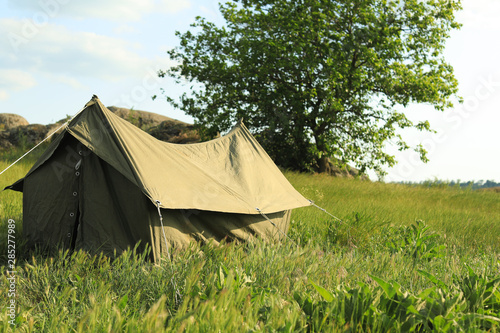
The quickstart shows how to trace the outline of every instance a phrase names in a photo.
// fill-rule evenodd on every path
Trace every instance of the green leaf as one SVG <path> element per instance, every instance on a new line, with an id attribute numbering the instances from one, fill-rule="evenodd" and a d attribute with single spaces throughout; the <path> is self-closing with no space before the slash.
<path id="1" fill-rule="evenodd" d="M 220 265 L 219 267 L 218 280 L 218 285 L 219 289 L 222 289 L 224 287 L 226 278 L 225 278 L 226 276 L 225 271 L 226 271 L 225 267 L 222 266 L 224 265 Z"/>
<path id="2" fill-rule="evenodd" d="M 448 286 L 442 281 L 438 279 L 434 276 L 426 271 L 417 269 L 417 272 L 421 275 L 425 277 L 437 286 L 447 293 L 449 292 Z"/>
<path id="3" fill-rule="evenodd" d="M 117 305 L 117 306 L 119 310 L 123 311 L 127 305 L 128 299 L 128 294 L 127 294 L 123 296 L 119 301 Z"/>
<path id="4" fill-rule="evenodd" d="M 432 319 L 432 322 L 436 331 L 440 331 L 445 332 L 448 330 L 451 325 L 451 323 L 446 320 L 442 315 L 438 315 Z"/>
<path id="5" fill-rule="evenodd" d="M 395 295 L 396 295 L 397 291 L 393 286 L 393 285 L 377 277 L 370 274 L 368 274 L 369 276 L 381 286 L 388 298 L 392 299 Z"/>
<path id="6" fill-rule="evenodd" d="M 311 280 L 309 280 L 310 283 L 318 292 L 327 302 L 332 302 L 334 299 L 334 295 L 330 292 L 324 288 L 318 285 Z"/>

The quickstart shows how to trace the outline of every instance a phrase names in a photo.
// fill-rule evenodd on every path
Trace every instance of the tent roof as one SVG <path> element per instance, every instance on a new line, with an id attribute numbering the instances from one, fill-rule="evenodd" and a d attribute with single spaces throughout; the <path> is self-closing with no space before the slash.
<path id="1" fill-rule="evenodd" d="M 207 142 L 181 145 L 160 141 L 112 113 L 94 96 L 81 112 L 69 123 L 65 130 L 141 189 L 144 194 L 154 203 L 159 200 L 161 208 L 174 209 L 194 209 L 233 213 L 258 214 L 256 207 L 266 214 L 309 205 L 311 203 L 296 191 L 244 125 L 240 123 L 227 135 Z M 44 162 L 39 161 L 30 172 L 34 170 Z M 48 154 L 44 154 L 47 160 L 57 145 Z"/>

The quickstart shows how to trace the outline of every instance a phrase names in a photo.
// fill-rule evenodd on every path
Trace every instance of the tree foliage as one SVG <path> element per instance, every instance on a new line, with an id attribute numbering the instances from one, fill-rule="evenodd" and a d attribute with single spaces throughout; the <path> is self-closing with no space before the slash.
<path id="1" fill-rule="evenodd" d="M 241 117 L 279 165 L 300 170 L 327 170 L 329 157 L 338 164 L 352 163 L 363 171 L 371 168 L 383 175 L 385 166 L 392 166 L 396 162 L 394 157 L 383 150 L 388 140 L 396 142 L 400 150 L 411 149 L 398 133 L 398 129 L 409 128 L 431 131 L 428 121 L 412 123 L 401 110 L 412 103 L 427 103 L 440 110 L 450 107 L 458 85 L 451 66 L 444 60 L 443 51 L 450 31 L 460 27 L 453 14 L 461 8 L 458 0 L 402 0 L 398 1 L 376 0 L 234 0 L 219 6 L 226 24 L 218 26 L 199 16 L 192 25 L 193 31 L 179 32 L 180 46 L 169 51 L 170 58 L 179 64 L 160 72 L 160 76 L 168 76 L 180 82 L 187 80 L 193 83 L 190 90 L 178 99 L 166 98 L 174 105 L 194 117 L 208 137 L 227 130 Z M 422 146 L 415 146 L 422 160 L 427 160 Z"/>

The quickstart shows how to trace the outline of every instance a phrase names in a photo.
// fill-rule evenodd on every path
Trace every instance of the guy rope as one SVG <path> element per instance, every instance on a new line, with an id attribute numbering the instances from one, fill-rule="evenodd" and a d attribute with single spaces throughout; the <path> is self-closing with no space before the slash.
<path id="1" fill-rule="evenodd" d="M 61 129 L 66 126 L 81 112 L 85 109 L 85 107 L 80 110 L 72 117 L 59 127 L 48 135 L 41 141 L 15 161 L 2 171 L 1 170 L 0 175 L 2 174 L 22 159 L 34 150 L 40 145 L 44 142 L 50 138 L 55 134 Z"/>

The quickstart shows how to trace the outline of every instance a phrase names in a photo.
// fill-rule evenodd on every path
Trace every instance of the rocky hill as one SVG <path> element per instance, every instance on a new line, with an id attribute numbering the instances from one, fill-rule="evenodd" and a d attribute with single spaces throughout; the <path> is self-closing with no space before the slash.
<path id="1" fill-rule="evenodd" d="M 109 110 L 160 140 L 172 143 L 193 143 L 200 142 L 200 137 L 193 125 L 161 115 L 150 112 L 110 106 Z M 54 131 L 58 130 L 68 119 L 63 119 L 53 124 L 46 125 L 36 124 L 29 124 L 27 120 L 18 115 L 5 113 L 0 113 L 0 151 L 11 149 L 15 147 L 25 147 L 26 149 L 40 142 Z M 356 168 L 348 167 L 341 169 L 332 164 L 330 166 L 330 172 L 331 176 L 352 178 L 359 177 L 359 172 Z"/>
<path id="2" fill-rule="evenodd" d="M 47 125 L 35 124 L 29 124 L 26 119 L 18 115 L 12 114 L 0 113 L 0 150 L 10 149 L 14 147 L 25 146 L 31 146 L 39 142 L 49 135 L 63 124 L 65 120 L 62 120 L 54 124 Z"/>
<path id="3" fill-rule="evenodd" d="M 8 128 L 13 128 L 19 126 L 24 126 L 29 125 L 29 123 L 26 119 L 21 116 L 15 114 L 5 113 L 0 113 L 0 130 L 2 130 Z"/>
<path id="4" fill-rule="evenodd" d="M 194 125 L 183 122 L 169 117 L 146 111 L 135 110 L 111 106 L 107 108 L 117 115 L 126 120 L 160 140 L 172 143 L 193 143 L 200 142 L 200 137 L 194 127 Z"/>
<path id="5" fill-rule="evenodd" d="M 200 138 L 193 125 L 151 112 L 122 108 L 111 106 L 109 110 L 124 119 L 130 122 L 160 140 L 175 143 L 190 143 L 199 142 Z M 24 118 L 18 115 L 5 113 L 0 113 L 0 150 L 10 149 L 14 147 L 25 146 L 31 146 L 39 142 L 45 138 L 67 121 L 67 119 L 63 119 L 53 124 L 46 125 L 36 124 L 31 124 Z"/>

